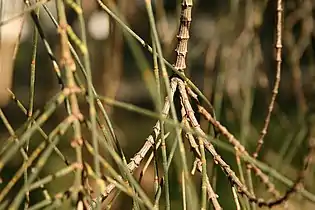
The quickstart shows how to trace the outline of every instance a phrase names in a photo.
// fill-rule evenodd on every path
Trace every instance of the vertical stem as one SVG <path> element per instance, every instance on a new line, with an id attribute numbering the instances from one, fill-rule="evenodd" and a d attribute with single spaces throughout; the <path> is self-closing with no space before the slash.
<path id="1" fill-rule="evenodd" d="M 283 16 L 282 18 L 283 13 L 282 0 L 278 0 L 277 3 L 277 15 L 276 36 L 276 42 L 275 46 L 276 52 L 276 59 L 275 57 L 276 63 L 276 77 L 271 99 L 268 107 L 268 111 L 264 124 L 262 131 L 261 129 L 261 134 L 258 140 L 256 151 L 253 153 L 253 157 L 257 159 L 260 150 L 263 144 L 263 142 L 264 138 L 267 133 L 267 130 L 269 125 L 271 114 L 273 110 L 275 101 L 278 94 L 279 85 L 280 85 L 281 74 L 282 54 L 282 28 Z"/>
<path id="2" fill-rule="evenodd" d="M 92 141 L 94 152 L 97 154 L 93 156 L 94 158 L 94 166 L 97 179 L 100 179 L 101 174 L 100 167 L 100 163 L 98 153 L 99 155 L 99 147 L 96 134 L 97 130 L 96 109 L 95 110 L 94 95 L 92 89 L 93 88 L 92 79 L 92 74 L 90 62 L 89 53 L 87 44 L 86 31 L 85 22 L 84 18 L 83 13 L 78 13 L 81 31 L 81 36 L 82 42 L 86 51 L 82 51 L 83 55 L 84 66 L 86 70 L 87 78 L 88 104 L 89 102 L 89 112 L 92 129 Z M 100 194 L 100 190 L 97 186 L 96 189 L 96 196 L 98 197 Z M 81 9 L 82 7 L 82 0 L 77 0 L 77 4 L 78 4 Z M 99 206 L 99 204 L 96 205 Z"/>
<path id="3" fill-rule="evenodd" d="M 188 49 L 189 32 L 191 20 L 191 15 L 192 7 L 193 3 L 192 0 L 183 0 L 182 3 L 181 13 L 179 30 L 177 35 L 178 41 L 177 47 L 175 51 L 176 51 L 177 57 L 176 55 L 176 60 L 174 66 L 175 69 L 184 73 L 184 71 L 186 68 L 186 56 Z"/>
<path id="4" fill-rule="evenodd" d="M 193 0 L 182 0 L 181 6 L 181 10 L 180 23 L 179 30 L 177 35 L 178 41 L 177 46 L 175 51 L 177 55 L 176 60 L 173 68 L 177 70 L 184 75 L 186 67 L 186 55 L 188 50 L 188 46 L 189 32 L 191 20 L 191 13 L 193 4 Z M 189 208 L 196 208 L 196 198 L 193 196 L 194 190 L 192 187 L 192 181 L 189 174 L 184 145 L 180 134 L 177 133 L 179 143 L 179 147 L 181 162 L 183 169 L 184 176 L 186 184 L 187 197 L 189 201 Z M 174 106 L 171 106 L 172 113 L 174 120 L 178 120 L 177 119 Z M 175 132 L 179 132 L 177 128 Z M 159 52 L 160 56 L 163 54 Z"/>
<path id="5" fill-rule="evenodd" d="M 29 103 L 28 116 L 29 118 L 32 117 L 33 113 L 34 105 L 35 87 L 35 83 L 36 67 L 37 48 L 38 38 L 38 33 L 36 27 L 34 27 L 33 36 L 33 47 L 32 56 L 31 67 L 30 84 L 30 88 Z M 39 18 L 39 8 L 37 8 L 36 11 L 37 18 Z"/>
<path id="6" fill-rule="evenodd" d="M 157 105 L 157 111 L 162 114 L 161 99 L 162 95 L 161 97 L 160 77 L 158 63 L 157 55 L 156 50 L 156 43 L 152 40 L 154 40 L 153 34 L 151 34 L 153 51 L 153 64 L 154 68 L 153 68 L 156 81 L 156 85 L 158 94 Z M 159 186 L 159 179 L 158 166 L 156 150 L 157 150 L 156 145 L 156 140 L 153 148 L 154 156 L 155 174 L 154 190 L 155 192 L 155 200 L 157 200 L 156 198 Z M 161 138 L 164 139 L 162 135 L 164 135 L 164 124 L 160 120 L 160 127 L 162 127 L 163 125 L 163 129 L 161 129 Z M 159 203 L 158 201 L 156 205 L 158 209 Z"/>
<path id="7" fill-rule="evenodd" d="M 167 157 L 166 144 L 164 136 L 164 124 L 161 120 L 160 122 L 161 132 L 161 138 L 162 160 L 164 173 L 165 191 L 165 197 L 166 207 L 165 205 L 166 210 L 170 210 L 170 200 L 169 183 L 168 170 L 169 172 L 167 165 Z M 154 42 L 157 51 L 161 56 L 162 52 L 161 47 L 157 33 L 155 22 L 152 9 L 151 0 L 147 0 L 145 1 L 150 23 L 152 36 L 152 42 Z M 162 74 L 164 78 L 166 87 L 168 94 L 169 98 L 170 97 L 170 89 L 169 80 L 164 63 L 165 62 L 160 62 L 160 65 L 162 69 Z M 159 87 L 159 72 L 157 70 L 155 73 L 158 87 Z M 158 101 L 162 100 L 161 99 L 161 93 L 160 88 L 158 88 Z M 161 105 L 159 101 L 158 108 L 161 113 Z M 168 99 L 170 99 L 171 103 L 171 105 L 173 104 L 171 98 Z"/>
<path id="8" fill-rule="evenodd" d="M 185 183 L 186 185 L 185 180 L 185 175 L 183 171 L 181 173 L 182 191 L 182 195 L 183 205 L 183 210 L 187 210 L 186 197 L 187 197 L 186 194 L 186 190 Z"/>
<path id="9" fill-rule="evenodd" d="M 29 120 L 33 115 L 34 104 L 35 90 L 35 85 L 36 65 L 37 50 L 38 38 L 38 33 L 36 27 L 34 27 L 33 34 L 33 47 L 31 65 L 30 85 L 29 104 L 28 112 L 27 114 Z M 26 191 L 26 196 L 25 209 L 27 209 L 30 200 L 28 191 Z M 27 183 L 28 175 L 27 169 L 26 167 L 24 174 L 25 183 Z M 28 139 L 26 146 L 26 150 L 25 148 L 26 153 L 28 153 L 29 145 L 29 141 Z M 36 9 L 36 15 L 38 19 L 39 17 L 39 8 Z M 28 5 L 29 7 L 29 2 L 27 1 L 25 1 Z M 28 127 L 28 129 L 31 125 L 31 122 Z"/>
<path id="10" fill-rule="evenodd" d="M 201 210 L 206 210 L 207 202 L 207 184 L 206 186 L 207 180 L 207 172 L 206 161 L 204 145 L 203 141 L 200 137 L 199 140 L 199 146 L 201 155 L 202 169 L 202 187 L 201 204 Z"/>
<path id="11" fill-rule="evenodd" d="M 74 190 L 72 196 L 73 205 L 75 209 L 75 207 L 79 201 L 79 193 L 82 189 L 82 170 L 83 166 L 82 159 L 82 139 L 80 121 L 84 118 L 80 111 L 76 94 L 79 90 L 75 82 L 74 78 L 73 73 L 76 67 L 71 55 L 68 43 L 67 29 L 68 25 L 67 23 L 64 4 L 62 0 L 57 0 L 57 9 L 59 20 L 59 28 L 61 47 L 61 65 L 65 68 L 66 81 L 66 85 L 65 89 L 70 92 L 69 96 L 69 100 L 71 113 L 75 118 L 74 122 L 72 124 L 74 131 L 74 138 L 71 144 L 75 149 L 76 153 L 76 160 L 79 166 L 76 171 L 75 175 L 74 186 Z"/>

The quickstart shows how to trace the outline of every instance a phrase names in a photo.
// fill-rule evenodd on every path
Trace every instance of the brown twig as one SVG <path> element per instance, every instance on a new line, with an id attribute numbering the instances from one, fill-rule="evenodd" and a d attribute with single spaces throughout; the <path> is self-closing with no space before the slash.
<path id="1" fill-rule="evenodd" d="M 193 150 L 196 157 L 195 163 L 194 164 L 199 172 L 202 173 L 202 168 L 201 155 L 197 144 L 194 137 L 190 132 L 186 132 L 186 136 L 189 141 L 189 143 Z M 219 210 L 222 209 L 217 199 L 218 196 L 217 196 L 212 187 L 210 183 L 208 175 L 207 174 L 206 184 L 208 199 L 210 199 L 215 210 Z M 190 128 L 190 127 L 186 114 L 185 109 L 183 112 L 183 123 L 185 127 Z M 193 175 L 194 173 L 194 168 L 192 173 Z"/>
<path id="2" fill-rule="evenodd" d="M 141 162 L 148 152 L 154 145 L 158 143 L 157 141 L 159 134 L 160 136 L 160 131 L 161 121 L 158 121 L 153 128 L 153 130 L 151 134 L 147 137 L 145 142 L 143 146 L 141 148 L 134 156 L 128 164 L 128 168 L 131 174 L 134 172 L 136 168 L 138 168 Z M 106 190 L 103 192 L 99 198 L 95 198 L 93 202 L 96 202 L 96 200 L 103 201 L 107 198 L 110 193 L 114 190 L 116 186 L 112 183 L 106 186 Z M 162 110 L 162 117 L 166 118 L 168 116 L 170 108 L 170 102 L 167 96 L 165 99 L 165 103 Z M 177 87 L 177 82 L 174 78 L 171 81 L 171 97 L 173 97 Z"/>
<path id="3" fill-rule="evenodd" d="M 260 206 L 266 206 L 271 208 L 271 207 L 282 204 L 284 202 L 288 199 L 290 195 L 297 191 L 300 186 L 301 186 L 304 179 L 305 173 L 306 170 L 311 160 L 314 147 L 313 142 L 310 147 L 310 151 L 304 161 L 303 168 L 299 176 L 291 188 L 287 190 L 285 194 L 281 197 L 275 199 L 271 201 L 265 201 L 262 199 L 258 199 L 254 197 L 253 197 L 247 192 L 242 190 L 246 190 L 246 188 L 241 187 L 239 192 L 246 195 L 250 201 L 257 203 Z M 202 107 L 198 106 L 199 110 L 222 134 L 224 136 L 234 145 L 235 149 L 238 149 L 242 151 L 244 155 L 249 156 L 248 152 L 245 149 L 231 133 L 223 126 L 218 121 L 214 121 L 210 114 Z M 260 169 L 255 166 L 253 166 L 254 171 L 256 171 L 256 175 L 257 175 L 261 176 L 263 173 Z M 266 182 L 272 184 L 268 181 L 268 177 L 265 175 L 263 176 L 265 181 Z M 274 189 L 274 187 L 270 186 L 270 189 Z M 237 185 L 239 183 L 233 183 Z"/>
<path id="4" fill-rule="evenodd" d="M 71 114 L 75 119 L 72 124 L 74 131 L 74 135 L 73 140 L 70 144 L 75 148 L 76 154 L 76 162 L 82 167 L 78 167 L 75 174 L 74 187 L 74 193 L 72 194 L 72 198 L 74 202 L 74 205 L 78 205 L 81 199 L 82 179 L 83 160 L 82 159 L 82 138 L 80 121 L 83 120 L 83 116 L 80 110 L 77 97 L 75 92 L 81 91 L 80 90 L 75 81 L 73 73 L 76 69 L 76 66 L 73 60 L 68 43 L 68 39 L 67 30 L 68 25 L 65 12 L 65 7 L 62 1 L 58 0 L 57 3 L 57 7 L 59 18 L 59 29 L 61 49 L 61 62 L 60 60 L 61 66 L 65 68 L 66 81 L 66 85 L 65 90 L 68 90 L 70 93 L 68 98 L 70 106 Z"/>
<path id="5" fill-rule="evenodd" d="M 214 159 L 214 162 L 219 165 L 229 178 L 232 182 L 232 183 L 236 185 L 240 191 L 244 193 L 250 200 L 254 201 L 259 202 L 255 197 L 255 196 L 250 193 L 247 188 L 239 179 L 235 174 L 235 173 L 231 168 L 221 157 L 216 151 L 213 145 L 205 139 L 203 139 L 203 140 L 205 144 L 205 148 L 210 152 Z M 204 136 L 205 134 L 201 128 L 194 114 L 194 112 L 189 102 L 188 96 L 186 92 L 186 88 L 184 83 L 179 79 L 178 80 L 178 86 L 183 102 L 186 112 L 187 115 L 193 128 L 199 133 Z M 201 109 L 205 109 L 203 107 L 199 106 Z M 242 151 L 245 151 L 244 147 Z M 197 138 L 201 138 L 203 137 L 199 137 Z"/>
<path id="6" fill-rule="evenodd" d="M 271 99 L 270 103 L 268 107 L 268 112 L 266 117 L 264 123 L 263 129 L 261 130 L 261 134 L 258 140 L 256 150 L 253 154 L 253 157 L 256 158 L 258 157 L 258 154 L 263 144 L 263 142 L 264 138 L 267 133 L 267 131 L 270 121 L 271 114 L 273 110 L 275 101 L 278 94 L 278 91 L 281 77 L 282 51 L 282 27 L 283 19 L 282 17 L 283 13 L 282 0 L 278 0 L 277 3 L 277 15 L 276 36 L 276 46 L 275 44 L 276 52 L 276 77 Z"/>
<path id="7" fill-rule="evenodd" d="M 249 163 L 247 165 L 253 169 L 255 173 L 267 187 L 269 192 L 271 192 L 275 197 L 279 197 L 281 195 L 280 194 L 276 189 L 273 183 L 271 183 L 268 176 L 264 173 L 257 167 Z M 219 129 L 215 124 L 217 123 L 218 125 L 223 126 L 211 116 L 205 108 L 200 105 L 196 95 L 190 88 L 186 86 L 187 91 L 189 95 L 193 98 L 198 105 L 198 110 L 205 118 L 208 121 L 213 125 L 214 125 L 214 128 L 217 132 L 222 133 Z M 225 135 L 228 139 L 231 144 L 235 147 L 237 151 L 246 155 L 250 155 L 249 154 L 243 146 L 231 133 Z M 226 128 L 223 129 L 227 130 Z"/>
<path id="8" fill-rule="evenodd" d="M 183 0 L 182 3 L 182 7 L 180 19 L 180 24 L 178 34 L 177 36 L 178 42 L 175 52 L 177 53 L 176 60 L 174 66 L 174 68 L 178 70 L 183 72 L 186 68 L 186 55 L 188 50 L 188 46 L 189 32 L 191 20 L 192 0 Z"/>

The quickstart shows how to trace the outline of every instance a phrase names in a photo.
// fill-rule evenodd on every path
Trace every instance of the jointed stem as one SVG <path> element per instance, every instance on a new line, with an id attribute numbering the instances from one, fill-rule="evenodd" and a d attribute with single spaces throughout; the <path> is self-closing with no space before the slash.
<path id="1" fill-rule="evenodd" d="M 62 58 L 61 63 L 65 70 L 66 80 L 66 87 L 71 91 L 69 95 L 70 110 L 71 114 L 75 119 L 72 124 L 74 131 L 74 138 L 71 144 L 75 149 L 76 153 L 76 162 L 82 167 L 78 167 L 75 174 L 74 188 L 74 192 L 72 195 L 73 205 L 75 206 L 79 204 L 79 193 L 82 189 L 82 171 L 83 167 L 82 154 L 82 140 L 80 120 L 82 120 L 83 116 L 80 111 L 77 97 L 75 91 L 79 90 L 74 79 L 73 73 L 76 67 L 71 54 L 70 49 L 68 45 L 68 38 L 66 30 L 68 26 L 66 18 L 64 3 L 63 4 L 62 0 L 57 0 L 57 8 L 59 19 L 60 40 L 61 44 L 61 56 Z"/>

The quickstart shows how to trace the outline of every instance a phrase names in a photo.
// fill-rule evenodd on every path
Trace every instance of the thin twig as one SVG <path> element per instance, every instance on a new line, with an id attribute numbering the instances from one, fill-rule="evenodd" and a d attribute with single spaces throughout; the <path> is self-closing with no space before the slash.
<path id="1" fill-rule="evenodd" d="M 194 163 L 199 172 L 203 174 L 203 170 L 207 170 L 202 167 L 202 165 L 200 149 L 197 144 L 194 137 L 191 133 L 186 131 L 186 136 L 188 139 L 191 147 L 192 147 L 196 157 L 195 163 Z M 208 199 L 210 199 L 213 206 L 215 210 L 221 210 L 222 208 L 219 203 L 217 199 L 218 196 L 217 196 L 212 187 L 209 180 L 207 173 L 204 174 L 205 178 L 205 181 L 204 179 L 202 185 L 204 185 L 208 195 Z M 186 111 L 183 111 L 184 116 L 183 117 L 183 124 L 189 128 L 190 128 L 186 115 Z M 193 169 L 192 174 L 194 174 L 194 170 Z"/>
<path id="2" fill-rule="evenodd" d="M 77 46 L 83 46 L 83 49 L 87 49 L 85 51 L 81 50 L 82 54 L 83 52 L 84 65 L 86 69 L 87 77 L 87 94 L 89 106 L 89 113 L 92 126 L 92 131 L 91 129 L 93 147 L 96 154 L 100 154 L 99 153 L 99 146 L 98 141 L 96 135 L 97 129 L 97 125 L 96 112 L 94 98 L 95 97 L 92 90 L 92 74 L 90 61 L 86 35 L 86 30 L 84 17 L 82 13 L 82 0 L 77 0 L 77 7 L 81 9 L 81 13 L 77 11 L 77 13 L 79 17 L 80 26 L 81 30 L 82 44 Z M 94 157 L 94 166 L 97 178 L 98 179 L 100 179 L 101 173 L 100 169 L 100 165 L 98 157 L 98 155 L 92 157 Z M 100 194 L 100 190 L 97 186 L 96 189 L 96 195 L 99 196 Z M 74 5 L 75 3 L 74 2 L 70 5 Z"/>
<path id="3" fill-rule="evenodd" d="M 269 125 L 271 114 L 273 110 L 274 104 L 277 96 L 280 83 L 281 75 L 282 54 L 282 27 L 283 19 L 282 14 L 283 16 L 283 11 L 282 0 L 278 0 L 277 3 L 277 15 L 276 36 L 276 46 L 275 44 L 276 52 L 276 77 L 271 99 L 270 103 L 268 107 L 268 112 L 266 117 L 264 123 L 263 129 L 261 130 L 261 134 L 258 140 L 256 150 L 253 154 L 253 157 L 256 158 L 258 157 L 258 154 L 263 144 L 263 142 L 264 138 L 267 133 L 267 130 Z"/>
<path id="4" fill-rule="evenodd" d="M 148 136 L 144 144 L 138 152 L 133 157 L 128 165 L 128 170 L 129 168 L 130 173 L 133 173 L 135 169 L 139 166 L 142 160 L 153 145 L 157 144 L 162 140 L 157 141 L 158 137 L 160 134 L 160 127 L 163 122 L 164 121 L 158 121 L 153 128 L 152 134 Z M 108 185 L 104 193 L 103 191 L 101 195 L 99 198 L 95 198 L 101 201 L 104 201 L 111 192 L 115 187 L 116 186 L 109 184 L 111 185 Z M 162 117 L 166 117 L 169 113 L 170 105 L 168 98 L 167 99 L 166 97 L 164 106 L 162 110 Z M 177 87 L 177 83 L 176 80 L 172 80 L 171 83 L 171 96 L 172 98 L 174 94 Z M 94 207 L 94 205 L 92 202 L 92 207 Z"/>
<path id="5" fill-rule="evenodd" d="M 72 195 L 73 205 L 78 205 L 80 201 L 79 194 L 82 188 L 82 171 L 83 167 L 82 154 L 82 138 L 80 122 L 83 118 L 78 104 L 78 100 L 75 92 L 71 91 L 69 95 L 69 99 L 70 107 L 71 114 L 75 119 L 72 125 L 74 130 L 74 138 L 71 144 L 75 149 L 76 153 L 76 161 L 82 167 L 78 167 L 75 174 L 74 187 L 74 192 Z M 57 8 L 59 20 L 59 28 L 61 48 L 61 65 L 65 68 L 66 82 L 66 87 L 72 90 L 79 90 L 74 79 L 73 72 L 77 69 L 71 55 L 70 49 L 68 45 L 68 38 L 66 30 L 68 26 L 65 12 L 65 8 L 64 4 L 61 0 L 57 0 Z"/>

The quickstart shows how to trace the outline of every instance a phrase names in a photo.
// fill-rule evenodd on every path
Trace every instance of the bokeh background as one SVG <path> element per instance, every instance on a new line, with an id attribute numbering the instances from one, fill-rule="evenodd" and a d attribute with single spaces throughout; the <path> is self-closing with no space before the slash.
<path id="1" fill-rule="evenodd" d="M 275 51 L 276 0 L 199 0 L 194 1 L 186 75 L 197 85 L 212 102 L 218 119 L 233 133 L 250 152 L 254 152 L 259 134 L 263 126 L 271 96 L 276 74 Z M 282 55 L 283 61 L 280 87 L 269 127 L 259 159 L 266 163 L 289 178 L 294 180 L 301 169 L 304 156 L 307 154 L 309 137 L 306 120 L 313 114 L 314 101 L 315 51 L 315 2 L 311 0 L 286 0 L 284 4 L 283 42 Z M 154 106 L 139 70 L 138 62 L 133 55 L 120 26 L 102 10 L 95 0 L 83 0 L 83 7 L 88 35 L 88 44 L 91 60 L 94 84 L 99 94 L 148 109 L 154 110 Z M 2 69 L 0 73 L 0 98 L 2 109 L 12 126 L 17 129 L 28 119 L 10 98 L 6 88 L 11 88 L 21 102 L 28 105 L 31 54 L 34 25 L 28 15 L 26 15 L 16 57 L 13 61 L 13 47 L 17 39 L 10 35 L 1 36 L 0 55 L 12 55 L 1 61 Z M 114 125 L 118 137 L 128 158 L 132 157 L 139 149 L 154 126 L 155 120 L 126 110 L 106 106 Z M 165 58 L 172 63 L 175 57 L 176 37 L 179 22 L 180 0 L 154 0 L 153 4 L 159 34 Z M 60 87 L 52 69 L 52 65 L 41 40 L 39 42 L 36 77 L 35 107 L 39 109 L 58 91 Z M 116 1 L 103 1 L 107 4 L 115 4 L 131 29 L 146 41 L 151 44 L 148 18 L 143 0 L 118 0 Z M 216 191 L 224 209 L 234 209 L 234 202 L 223 202 L 232 196 L 226 176 L 218 169 L 209 165 L 211 173 L 216 179 Z M 57 31 L 46 13 L 41 9 L 40 18 L 49 42 L 58 58 L 60 46 Z M 297 195 L 288 202 L 288 209 L 311 209 L 315 207 L 302 197 Z M 3 181 L 8 180 L 23 160 L 18 153 L 16 158 L 7 165 L 3 177 Z M 178 191 L 178 176 L 174 170 L 171 177 L 171 194 L 174 205 L 181 200 Z M 71 175 L 48 185 L 48 189 L 53 193 L 67 188 Z M 50 131 L 65 117 L 65 111 L 61 109 L 44 126 L 45 130 Z M 52 157 L 42 173 L 49 174 L 61 167 L 62 163 L 57 157 Z M 153 189 L 153 168 L 150 168 L 141 185 L 151 194 Z M 79 31 L 76 13 L 69 7 L 67 11 L 68 22 L 75 32 Z M 305 187 L 315 194 L 313 166 L 306 176 Z M 58 147 L 71 159 L 75 153 L 66 138 Z M 219 153 L 236 169 L 235 157 L 230 153 L 218 148 Z M 0 121 L 0 146 L 9 136 L 5 126 Z M 125 209 L 132 203 L 122 195 L 117 205 L 117 209 Z M 256 190 L 258 194 L 268 198 L 265 187 L 255 179 Z M 54 0 L 46 4 L 56 16 Z M 147 61 L 152 64 L 152 56 L 143 48 Z M 38 134 L 31 141 L 31 146 L 42 140 Z M 283 193 L 286 188 L 271 178 Z M 11 30 L 18 28 L 20 23 L 11 24 Z M 31 197 L 33 203 L 40 199 L 35 194 Z M 10 195 L 14 196 L 14 190 L 19 189 L 18 184 Z M 82 109 L 87 111 L 86 104 L 82 104 Z M 203 128 L 208 124 L 202 121 Z"/>

